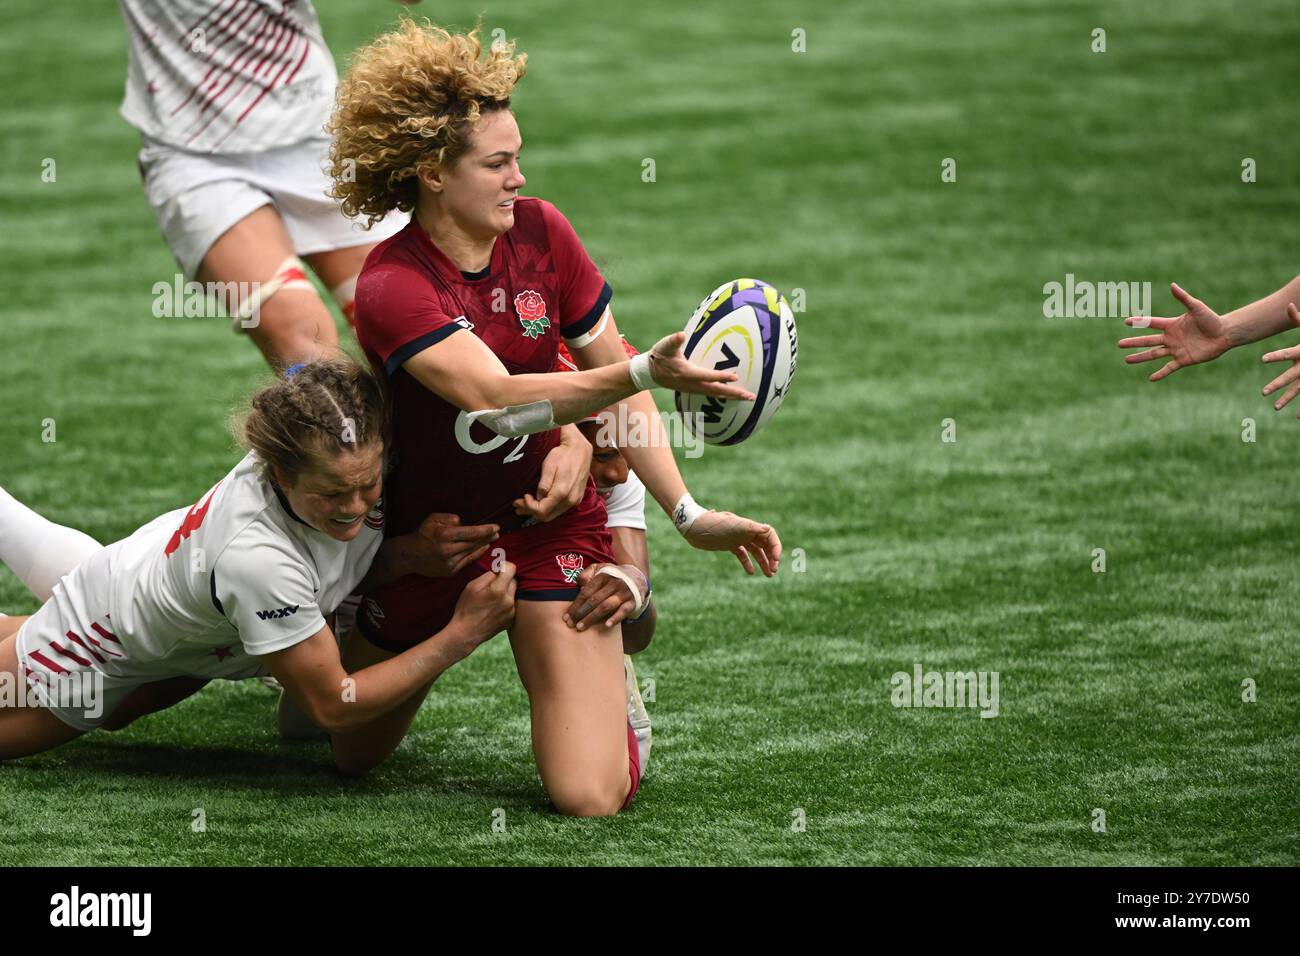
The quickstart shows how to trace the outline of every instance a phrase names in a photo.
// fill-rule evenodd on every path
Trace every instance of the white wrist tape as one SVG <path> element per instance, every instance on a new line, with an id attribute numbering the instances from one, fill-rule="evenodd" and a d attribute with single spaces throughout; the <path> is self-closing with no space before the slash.
<path id="1" fill-rule="evenodd" d="M 465 419 L 469 425 L 479 421 L 500 436 L 515 437 L 551 430 L 558 426 L 554 419 L 552 404 L 548 399 L 542 401 L 496 409 L 488 409 L 467 413 Z"/>
<path id="2" fill-rule="evenodd" d="M 709 510 L 697 504 L 688 491 L 678 501 L 672 510 L 672 520 L 679 533 L 685 536 L 697 518 Z"/>
<path id="3" fill-rule="evenodd" d="M 630 374 L 633 384 L 640 390 L 653 389 L 659 384 L 653 379 L 650 368 L 650 353 L 646 352 L 634 356 L 630 362 Z"/>
<path id="4" fill-rule="evenodd" d="M 639 617 L 645 608 L 645 597 L 632 577 L 616 565 L 606 565 L 600 567 L 596 573 L 611 576 L 625 583 L 634 596 L 636 605 L 629 619 Z"/>

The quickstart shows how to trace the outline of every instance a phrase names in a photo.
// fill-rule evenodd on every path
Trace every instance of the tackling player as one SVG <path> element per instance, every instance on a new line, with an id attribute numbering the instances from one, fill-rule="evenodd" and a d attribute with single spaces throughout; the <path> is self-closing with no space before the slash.
<path id="1" fill-rule="evenodd" d="M 484 58 L 478 28 L 465 37 L 409 21 L 356 53 L 330 122 L 333 189 L 346 214 L 379 221 L 395 210 L 413 210 L 412 223 L 369 255 L 357 287 L 356 326 L 360 343 L 392 393 L 396 467 L 390 484 L 389 519 L 399 534 L 430 509 L 501 525 L 502 538 L 475 570 L 507 558 L 518 566 L 518 601 L 510 644 L 531 705 L 533 749 L 543 784 L 557 810 L 574 815 L 610 815 L 630 803 L 640 779 L 636 737 L 627 723 L 619 608 L 604 627 L 575 631 L 563 621 L 584 566 L 613 563 L 603 505 L 585 473 L 579 502 L 567 511 L 541 509 L 531 494 L 548 451 L 559 441 L 560 427 L 620 401 L 662 430 L 656 405 L 642 390 L 656 387 L 751 400 L 732 374 L 699 368 L 683 357 L 681 332 L 628 363 L 608 304 L 612 293 L 565 217 L 550 202 L 521 196 L 520 138 L 509 95 L 526 67 L 511 45 L 494 45 Z M 695 548 L 732 551 L 751 574 L 754 561 L 769 575 L 776 571 L 781 542 L 771 526 L 697 506 L 686 490 L 667 442 L 656 434 L 646 447 L 625 448 L 629 462 L 683 535 Z M 446 580 L 407 578 L 367 591 L 357 620 L 373 661 L 401 652 L 430 627 L 446 620 L 471 571 Z M 419 702 L 373 725 L 373 761 L 381 761 L 401 741 Z M 552 373 L 562 337 L 582 372 Z"/>
<path id="2" fill-rule="evenodd" d="M 339 768 L 347 770 L 356 731 L 418 693 L 421 699 L 439 674 L 510 623 L 514 607 L 513 565 L 471 580 L 447 625 L 397 657 L 348 672 L 322 614 L 355 588 L 381 582 L 403 567 L 403 538 L 384 539 L 380 493 L 385 464 L 384 407 L 381 389 L 369 372 L 346 357 L 318 362 L 256 393 L 239 432 L 250 453 L 194 505 L 160 516 L 124 540 L 100 549 L 89 538 L 65 542 L 69 550 L 83 550 L 83 559 L 57 583 L 37 579 L 29 555 L 48 548 L 44 519 L 28 517 L 11 497 L 0 503 L 3 554 L 36 589 L 50 588 L 51 597 L 32 616 L 0 619 L 0 760 L 42 752 L 121 718 L 123 706 L 141 713 L 175 703 L 214 678 L 239 679 L 272 673 L 300 708 L 330 732 Z M 464 566 L 477 553 L 471 550 L 454 564 Z"/>

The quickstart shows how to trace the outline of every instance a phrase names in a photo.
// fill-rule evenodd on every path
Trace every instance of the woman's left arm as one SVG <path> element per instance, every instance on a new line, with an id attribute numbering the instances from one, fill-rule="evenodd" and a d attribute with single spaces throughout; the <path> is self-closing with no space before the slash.
<path id="1" fill-rule="evenodd" d="M 643 422 L 645 427 L 634 432 L 647 436 L 647 442 L 630 445 L 621 440 L 630 436 L 618 436 L 617 444 L 632 468 L 661 507 L 691 545 L 702 550 L 733 552 L 749 575 L 753 573 L 755 560 L 766 576 L 776 574 L 781 552 L 779 536 L 772 527 L 732 513 L 701 509 L 691 498 L 676 462 L 654 400 L 649 391 L 642 391 L 620 402 L 627 408 L 627 421 Z M 584 347 L 571 349 L 576 366 L 584 370 L 626 361 L 626 354 L 612 315 L 609 311 L 602 333 Z"/>

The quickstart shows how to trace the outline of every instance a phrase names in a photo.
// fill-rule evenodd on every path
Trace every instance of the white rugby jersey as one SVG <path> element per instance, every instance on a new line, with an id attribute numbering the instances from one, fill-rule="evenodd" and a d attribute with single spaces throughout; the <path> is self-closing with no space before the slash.
<path id="1" fill-rule="evenodd" d="M 109 546 L 111 632 L 135 667 L 159 664 L 167 672 L 228 677 L 257 670 L 251 657 L 285 649 L 317 633 L 325 624 L 323 614 L 332 611 L 351 593 L 367 571 L 382 541 L 382 504 L 365 517 L 359 534 L 349 542 L 337 541 L 301 522 L 258 471 L 258 461 L 251 453 L 195 504 L 155 519 L 125 539 Z M 64 582 L 75 585 L 76 572 Z"/>
<path id="2" fill-rule="evenodd" d="M 128 35 L 128 73 L 121 113 L 128 122 L 153 139 L 181 149 L 205 153 L 259 152 L 324 134 L 323 127 L 332 105 L 338 74 L 310 0 L 119 0 Z"/>
<path id="3" fill-rule="evenodd" d="M 626 481 L 613 487 L 608 493 L 600 493 L 608 513 L 607 528 L 624 527 L 645 530 L 646 526 L 644 513 L 646 490 L 642 482 L 633 470 L 628 469 Z"/>

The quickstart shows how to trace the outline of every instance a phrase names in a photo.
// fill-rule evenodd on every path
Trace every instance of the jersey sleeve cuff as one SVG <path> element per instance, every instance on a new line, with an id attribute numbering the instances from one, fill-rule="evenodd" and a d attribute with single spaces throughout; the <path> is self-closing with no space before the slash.
<path id="1" fill-rule="evenodd" d="M 583 348 L 599 334 L 598 326 L 612 297 L 612 290 L 608 282 L 604 282 L 595 304 L 579 319 L 562 327 L 561 332 L 569 348 Z"/>
<path id="2" fill-rule="evenodd" d="M 306 618 L 307 623 L 287 634 L 277 636 L 268 640 L 252 643 L 241 640 L 247 653 L 252 656 L 264 656 L 286 649 L 304 641 L 311 637 L 327 625 L 324 619 L 318 615 L 314 618 Z"/>
<path id="3" fill-rule="evenodd" d="M 449 323 L 422 335 L 408 342 L 404 345 L 390 353 L 384 364 L 387 374 L 391 376 L 408 360 L 415 355 L 437 344 L 455 332 L 460 331 L 463 327 L 455 323 Z"/>

